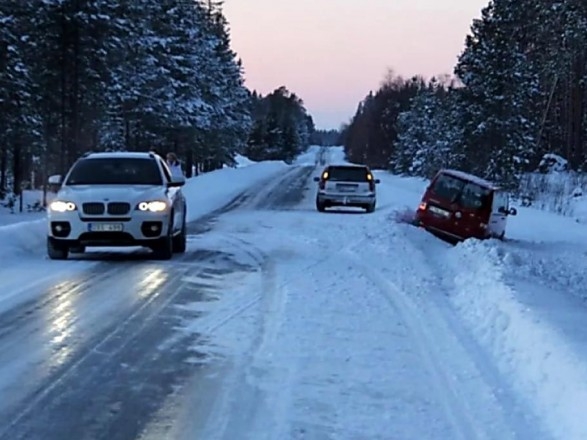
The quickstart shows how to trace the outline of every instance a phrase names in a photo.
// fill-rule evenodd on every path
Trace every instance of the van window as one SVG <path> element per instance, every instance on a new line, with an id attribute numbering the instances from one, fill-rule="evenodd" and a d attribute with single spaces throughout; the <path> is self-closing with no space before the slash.
<path id="1" fill-rule="evenodd" d="M 439 197 L 444 199 L 452 203 L 456 203 L 467 209 L 480 209 L 488 207 L 491 199 L 491 190 L 478 185 L 447 174 L 440 174 L 434 182 L 431 188 L 432 192 Z"/>
<path id="2" fill-rule="evenodd" d="M 509 208 L 509 197 L 508 193 L 500 191 L 498 191 L 494 193 L 493 212 L 499 212 L 501 207 L 505 213 L 506 212 L 507 212 Z"/>
<path id="3" fill-rule="evenodd" d="M 335 181 L 344 181 L 363 182 L 367 181 L 368 172 L 367 168 L 359 167 L 330 167 L 328 170 L 328 180 Z"/>

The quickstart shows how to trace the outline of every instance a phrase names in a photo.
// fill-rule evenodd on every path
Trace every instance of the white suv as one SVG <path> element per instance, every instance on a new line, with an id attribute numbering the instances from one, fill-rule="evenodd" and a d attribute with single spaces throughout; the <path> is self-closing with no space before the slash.
<path id="1" fill-rule="evenodd" d="M 324 212 L 326 208 L 338 206 L 358 207 L 364 209 L 369 213 L 375 212 L 376 204 L 376 184 L 380 183 L 380 180 L 375 178 L 371 171 L 367 166 L 359 165 L 329 165 L 323 171 L 320 177 L 315 177 L 314 180 L 319 183 L 316 198 L 316 207 L 318 211 Z"/>
<path id="2" fill-rule="evenodd" d="M 174 252 L 186 252 L 186 201 L 180 187 L 186 183 L 184 177 L 174 177 L 162 158 L 152 153 L 116 152 L 88 153 L 75 163 L 62 181 L 60 176 L 51 176 L 48 183 L 62 185 L 55 198 L 49 205 L 47 248 L 49 259 L 66 259 L 70 251 L 81 253 L 89 246 L 143 246 L 151 248 L 159 259 L 170 259 Z"/>

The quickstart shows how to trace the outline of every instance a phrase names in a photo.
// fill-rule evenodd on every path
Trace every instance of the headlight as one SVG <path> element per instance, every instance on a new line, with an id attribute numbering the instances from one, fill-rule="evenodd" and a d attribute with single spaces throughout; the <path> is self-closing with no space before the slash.
<path id="1" fill-rule="evenodd" d="M 137 208 L 141 211 L 158 212 L 162 212 L 166 210 L 167 208 L 167 203 L 163 201 L 151 201 L 149 202 L 142 202 L 138 204 Z"/>
<path id="2" fill-rule="evenodd" d="M 49 207 L 51 211 L 57 212 L 61 212 L 74 211 L 77 209 L 75 204 L 71 202 L 61 201 L 57 200 L 50 203 Z"/>

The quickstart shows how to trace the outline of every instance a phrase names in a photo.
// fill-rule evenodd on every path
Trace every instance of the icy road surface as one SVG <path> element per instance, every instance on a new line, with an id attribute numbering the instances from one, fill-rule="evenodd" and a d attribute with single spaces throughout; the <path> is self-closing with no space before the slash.
<path id="1" fill-rule="evenodd" d="M 379 208 L 374 214 L 340 210 L 319 214 L 314 210 L 314 176 L 320 172 L 312 165 L 291 167 L 236 197 L 229 205 L 192 224 L 187 253 L 168 262 L 150 261 L 146 253 L 93 253 L 66 262 L 28 261 L 29 277 L 6 282 L 5 297 L 19 296 L 20 301 L 0 302 L 0 439 L 144 439 L 256 439 L 390 439 L 552 439 L 519 388 L 473 334 L 450 300 L 460 268 L 442 261 L 450 246 L 419 230 L 392 221 L 394 209 L 403 207 L 402 190 L 384 179 L 379 190 Z M 24 262 L 7 262 L 3 274 L 24 274 Z"/>

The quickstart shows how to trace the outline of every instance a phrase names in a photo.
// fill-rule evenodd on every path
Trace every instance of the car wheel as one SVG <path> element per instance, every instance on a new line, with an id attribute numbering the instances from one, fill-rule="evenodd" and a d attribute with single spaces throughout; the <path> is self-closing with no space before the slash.
<path id="1" fill-rule="evenodd" d="M 376 207 L 376 203 L 374 202 L 371 204 L 366 206 L 365 209 L 367 213 L 372 213 L 374 212 Z"/>
<path id="2" fill-rule="evenodd" d="M 53 260 L 64 260 L 68 258 L 69 249 L 65 246 L 57 246 L 48 236 L 47 241 L 47 253 L 49 258 Z"/>
<path id="3" fill-rule="evenodd" d="M 316 200 L 316 209 L 320 212 L 324 212 L 325 210 L 325 203 L 320 201 Z"/>
<path id="4" fill-rule="evenodd" d="M 172 258 L 173 254 L 173 237 L 169 234 L 165 237 L 160 238 L 157 244 L 153 249 L 154 253 L 154 257 L 159 260 L 168 260 Z"/>
<path id="5" fill-rule="evenodd" d="M 187 245 L 186 220 L 184 215 L 182 228 L 181 232 L 173 238 L 173 253 L 185 253 Z"/>

